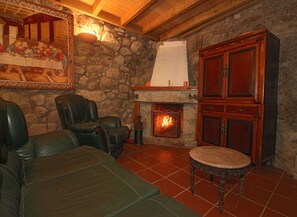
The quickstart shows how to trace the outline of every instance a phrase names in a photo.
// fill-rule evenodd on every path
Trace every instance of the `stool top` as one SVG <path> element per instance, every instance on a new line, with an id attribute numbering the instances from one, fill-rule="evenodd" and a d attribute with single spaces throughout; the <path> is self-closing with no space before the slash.
<path id="1" fill-rule="evenodd" d="M 200 163 L 202 163 L 206 165 L 224 169 L 237 169 L 245 167 L 249 165 L 250 165 L 251 161 L 249 157 L 242 153 L 235 150 L 223 147 L 217 146 L 200 146 L 190 150 L 189 154 L 192 159 Z"/>

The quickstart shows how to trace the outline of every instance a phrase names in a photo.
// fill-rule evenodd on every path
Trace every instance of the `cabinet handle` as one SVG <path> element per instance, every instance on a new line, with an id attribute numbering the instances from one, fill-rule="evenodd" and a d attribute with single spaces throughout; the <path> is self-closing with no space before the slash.
<path id="1" fill-rule="evenodd" d="M 224 134 L 227 132 L 227 125 L 222 125 L 221 129 L 221 133 Z"/>
<path id="2" fill-rule="evenodd" d="M 229 72 L 229 68 L 228 65 L 225 65 L 223 69 L 223 76 L 227 76 Z"/>

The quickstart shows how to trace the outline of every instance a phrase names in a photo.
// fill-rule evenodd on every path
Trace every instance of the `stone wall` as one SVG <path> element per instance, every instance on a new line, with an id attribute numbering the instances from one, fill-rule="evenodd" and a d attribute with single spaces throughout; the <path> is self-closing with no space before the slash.
<path id="1" fill-rule="evenodd" d="M 279 85 L 278 103 L 279 107 L 277 131 L 276 162 L 276 166 L 283 168 L 297 177 L 297 168 L 295 168 L 295 160 L 297 153 L 297 114 L 296 110 L 297 100 L 297 95 L 295 91 L 297 87 L 297 73 L 296 69 L 297 63 L 297 0 L 264 0 L 263 2 L 223 20 L 213 25 L 208 27 L 201 31 L 192 35 L 187 38 L 189 60 L 190 80 L 191 84 L 195 84 L 197 80 L 198 56 L 198 49 L 221 42 L 232 38 L 240 34 L 258 29 L 258 28 L 265 27 L 280 38 L 281 45 L 280 56 Z M 297 166 L 297 158 L 296 163 Z"/>
<path id="2" fill-rule="evenodd" d="M 34 135 L 60 129 L 60 123 L 54 101 L 55 97 L 62 94 L 71 93 L 76 93 L 84 96 L 96 102 L 101 116 L 108 115 L 118 115 L 122 120 L 123 124 L 131 125 L 133 122 L 132 118 L 133 110 L 133 98 L 131 96 L 130 86 L 135 86 L 144 85 L 146 81 L 150 81 L 156 54 L 156 43 L 144 37 L 87 16 L 73 13 L 74 17 L 75 29 L 80 25 L 87 23 L 92 23 L 93 27 L 99 26 L 104 32 L 104 39 L 95 43 L 84 43 L 75 37 L 75 90 L 71 91 L 57 90 L 3 89 L 0 90 L 0 98 L 16 102 L 23 109 L 28 124 L 29 134 Z M 42 0 L 31 0 L 36 3 L 42 3 L 43 5 L 52 6 L 52 3 Z M 64 10 L 66 8 L 57 7 Z"/>

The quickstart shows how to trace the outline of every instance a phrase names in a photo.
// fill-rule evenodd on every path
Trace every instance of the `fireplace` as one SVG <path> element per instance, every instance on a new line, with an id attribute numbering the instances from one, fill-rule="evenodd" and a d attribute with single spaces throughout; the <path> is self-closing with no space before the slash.
<path id="1" fill-rule="evenodd" d="M 153 108 L 152 110 L 153 114 L 152 116 L 153 136 L 158 137 L 176 138 L 180 137 L 180 136 L 182 132 L 183 112 L 183 104 L 163 103 L 153 103 Z"/>
<path id="2" fill-rule="evenodd" d="M 130 87 L 134 92 L 134 119 L 139 115 L 146 120 L 143 130 L 143 140 L 144 144 L 152 144 L 179 147 L 196 147 L 197 145 L 196 135 L 197 115 L 198 108 L 197 91 L 197 87 L 139 87 Z M 156 123 L 154 126 L 154 119 L 157 119 L 158 114 L 163 115 L 162 112 L 164 112 L 171 116 L 177 115 L 177 121 L 179 124 L 170 128 L 170 135 L 167 134 L 169 129 L 164 132 L 160 132 L 156 131 Z M 170 118 L 164 121 L 170 122 Z"/>

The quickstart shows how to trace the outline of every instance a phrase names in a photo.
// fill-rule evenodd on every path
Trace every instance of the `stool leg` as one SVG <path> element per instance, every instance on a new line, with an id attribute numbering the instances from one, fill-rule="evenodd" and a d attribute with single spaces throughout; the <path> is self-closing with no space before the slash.
<path id="1" fill-rule="evenodd" d="M 212 175 L 210 175 L 210 180 L 211 184 L 213 184 L 214 176 Z"/>
<path id="2" fill-rule="evenodd" d="M 194 186 L 195 172 L 195 168 L 191 162 L 190 174 L 191 178 L 191 192 L 193 195 L 194 191 Z"/>
<path id="3" fill-rule="evenodd" d="M 243 193 L 243 188 L 244 176 L 242 176 L 241 178 L 240 176 L 239 183 L 239 197 L 241 197 Z"/>
<path id="4" fill-rule="evenodd" d="M 225 182 L 225 177 L 221 177 L 219 183 L 219 213 L 222 214 L 223 214 L 224 208 L 224 194 L 225 186 L 226 180 Z"/>

